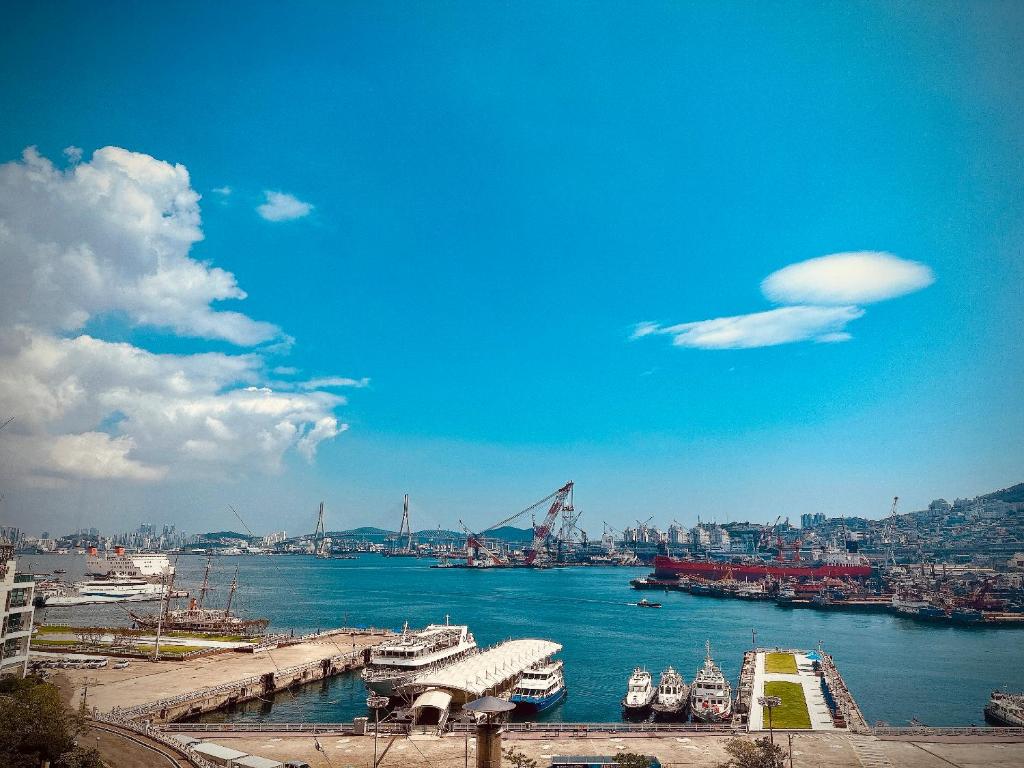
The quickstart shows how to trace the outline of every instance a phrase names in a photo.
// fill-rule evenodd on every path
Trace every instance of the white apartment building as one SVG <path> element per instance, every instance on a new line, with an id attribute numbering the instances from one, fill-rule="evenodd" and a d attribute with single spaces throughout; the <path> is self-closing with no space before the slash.
<path id="1" fill-rule="evenodd" d="M 13 674 L 23 678 L 27 671 L 33 618 L 34 580 L 30 574 L 15 574 L 14 546 L 0 543 L 0 676 Z"/>

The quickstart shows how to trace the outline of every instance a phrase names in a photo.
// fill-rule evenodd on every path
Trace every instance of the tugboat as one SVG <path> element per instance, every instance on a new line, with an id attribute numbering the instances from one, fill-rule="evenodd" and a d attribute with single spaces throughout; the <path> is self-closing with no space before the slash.
<path id="1" fill-rule="evenodd" d="M 527 669 L 522 675 L 513 690 L 510 700 L 518 709 L 531 714 L 539 714 L 553 707 L 563 700 L 567 693 L 563 673 L 563 662 L 558 660 L 538 663 Z"/>
<path id="2" fill-rule="evenodd" d="M 682 676 L 670 665 L 661 675 L 652 709 L 656 718 L 673 719 L 684 716 L 686 706 L 689 696 L 689 689 Z"/>
<path id="3" fill-rule="evenodd" d="M 706 657 L 703 665 L 694 678 L 690 695 L 690 711 L 695 720 L 708 723 L 718 723 L 730 720 L 732 708 L 731 686 L 720 669 L 712 660 L 709 641 L 706 641 Z"/>
<path id="4" fill-rule="evenodd" d="M 625 718 L 642 718 L 647 716 L 656 695 L 656 691 L 652 684 L 651 673 L 637 666 L 629 679 L 627 692 L 621 703 Z"/>
<path id="5" fill-rule="evenodd" d="M 636 603 L 636 607 L 649 608 L 662 608 L 662 603 L 648 601 L 646 598 L 643 598 Z"/>
<path id="6" fill-rule="evenodd" d="M 993 725 L 1004 727 L 1024 727 L 1024 693 L 1013 693 L 997 690 L 992 692 L 990 699 L 984 709 L 985 719 Z"/>

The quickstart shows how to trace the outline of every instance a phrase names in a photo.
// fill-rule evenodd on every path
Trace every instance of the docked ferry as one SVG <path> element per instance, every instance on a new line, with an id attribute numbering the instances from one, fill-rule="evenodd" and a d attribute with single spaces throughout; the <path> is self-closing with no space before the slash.
<path id="1" fill-rule="evenodd" d="M 166 555 L 160 554 L 126 554 L 124 547 L 117 546 L 113 555 L 109 553 L 99 554 L 96 547 L 89 547 L 87 556 L 85 574 L 94 576 L 156 580 L 170 574 L 173 569 Z"/>
<path id="2" fill-rule="evenodd" d="M 91 604 L 113 602 L 136 602 L 162 599 L 168 591 L 166 586 L 141 579 L 98 579 L 76 583 L 72 585 L 62 582 L 45 582 L 38 587 L 42 605 L 46 607 Z"/>
<path id="3" fill-rule="evenodd" d="M 732 696 L 731 687 L 721 670 L 714 662 L 711 656 L 710 643 L 706 641 L 706 657 L 703 665 L 698 671 L 692 683 L 690 697 L 690 709 L 692 717 L 699 722 L 717 723 L 729 720 L 732 712 Z"/>
<path id="4" fill-rule="evenodd" d="M 563 662 L 559 660 L 542 662 L 532 666 L 523 673 L 513 690 L 510 700 L 519 709 L 527 713 L 538 714 L 552 708 L 564 699 L 567 693 L 563 673 Z"/>
<path id="5" fill-rule="evenodd" d="M 418 674 L 451 664 L 465 657 L 479 652 L 475 638 L 466 625 L 450 625 L 446 619 L 446 624 L 432 624 L 421 630 L 410 631 L 406 622 L 401 635 L 372 649 L 368 664 L 361 674 L 365 686 L 374 693 L 390 697 L 395 696 L 397 688 L 408 682 Z"/>
<path id="6" fill-rule="evenodd" d="M 1006 727 L 1024 727 L 1024 693 L 1013 693 L 997 690 L 992 692 L 990 699 L 983 710 L 986 720 L 995 725 Z"/>

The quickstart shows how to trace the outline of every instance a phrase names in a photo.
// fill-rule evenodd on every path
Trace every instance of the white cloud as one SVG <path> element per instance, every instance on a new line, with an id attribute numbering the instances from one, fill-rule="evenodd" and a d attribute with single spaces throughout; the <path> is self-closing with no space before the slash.
<path id="1" fill-rule="evenodd" d="M 0 412 L 17 416 L 0 439 L 0 481 L 52 488 L 72 480 L 149 482 L 195 478 L 220 478 L 276 471 L 291 450 L 312 460 L 319 446 L 347 429 L 334 412 L 347 401 L 326 388 L 365 386 L 369 380 L 329 377 L 287 385 L 285 392 L 269 384 L 265 371 L 271 350 L 290 348 L 293 340 L 277 328 L 237 312 L 212 310 L 211 302 L 246 298 L 231 273 L 190 258 L 191 245 L 202 239 L 198 200 L 185 168 L 116 147 L 106 147 L 84 164 L 76 153 L 66 152 L 74 167 L 61 171 L 30 147 L 19 161 L 0 165 Z M 224 340 L 246 346 L 261 344 L 257 351 L 240 354 L 157 354 L 127 343 L 112 343 L 80 332 L 88 319 L 118 312 L 130 325 L 162 327 L 180 335 Z"/>
<path id="2" fill-rule="evenodd" d="M 811 259 L 784 267 L 765 278 L 761 283 L 762 293 L 774 303 L 843 305 L 871 303 L 904 295 L 929 286 L 935 279 L 932 270 L 925 264 L 899 258 L 890 253 L 865 251 L 833 254 Z"/>
<path id="3" fill-rule="evenodd" d="M 849 339 L 850 335 L 842 331 L 846 324 L 862 316 L 865 311 L 855 306 L 833 307 L 794 306 L 779 308 L 763 312 L 691 322 L 664 327 L 648 322 L 639 324 L 634 331 L 633 338 L 655 335 L 670 335 L 675 346 L 705 349 L 742 349 L 772 346 L 801 341 L 837 342 Z"/>
<path id="4" fill-rule="evenodd" d="M 236 312 L 218 312 L 211 308 L 211 302 L 245 299 L 232 273 L 194 260 L 188 255 L 193 244 L 201 239 L 199 196 L 191 187 L 187 168 L 113 146 L 97 150 L 89 161 L 61 171 L 30 147 L 19 162 L 0 164 L 0 268 L 5 300 L 0 303 L 0 326 L 11 327 L 20 324 L 61 332 L 78 330 L 93 316 L 121 310 L 133 323 L 172 329 L 176 333 L 251 345 L 277 338 L 279 329 Z"/>
<path id="5" fill-rule="evenodd" d="M 116 478 L 147 481 L 163 478 L 209 477 L 248 471 L 273 471 L 279 468 L 285 453 L 293 449 L 312 459 L 319 444 L 346 430 L 333 413 L 346 399 L 325 391 L 280 392 L 262 385 L 263 358 L 258 354 L 232 355 L 213 353 L 186 355 L 155 354 L 126 343 L 111 343 L 85 335 L 69 339 L 22 330 L 14 342 L 0 345 L 0 401 L 4 412 L 18 415 L 0 442 L 0 464 L 11 477 L 34 481 L 43 478 Z"/>
<path id="6" fill-rule="evenodd" d="M 306 216 L 312 211 L 313 206 L 296 198 L 291 194 L 268 190 L 264 192 L 265 202 L 259 205 L 256 209 L 260 216 L 266 220 L 276 222 L 292 220 Z"/>
<path id="7" fill-rule="evenodd" d="M 79 163 L 81 161 L 83 154 L 83 150 L 80 148 L 72 145 L 64 148 L 63 153 L 66 158 L 70 163 L 75 164 Z"/>
<path id="8" fill-rule="evenodd" d="M 223 197 L 226 197 L 232 194 L 233 191 L 231 187 L 227 185 L 219 187 L 213 188 L 213 192 Z"/>

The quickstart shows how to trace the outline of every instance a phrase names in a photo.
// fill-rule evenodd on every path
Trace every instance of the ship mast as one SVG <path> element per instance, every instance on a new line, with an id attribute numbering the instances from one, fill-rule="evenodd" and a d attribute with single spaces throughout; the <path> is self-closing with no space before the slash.
<path id="1" fill-rule="evenodd" d="M 203 609 L 205 599 L 209 589 L 209 576 L 212 564 L 212 557 L 208 556 L 202 585 L 198 602 L 198 608 Z"/>
<path id="2" fill-rule="evenodd" d="M 229 617 L 231 608 L 232 599 L 238 585 L 238 570 L 236 566 L 236 573 L 234 576 L 230 585 L 229 592 L 224 614 L 225 618 Z"/>

